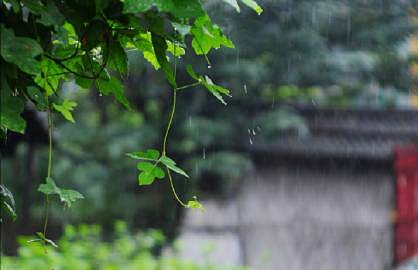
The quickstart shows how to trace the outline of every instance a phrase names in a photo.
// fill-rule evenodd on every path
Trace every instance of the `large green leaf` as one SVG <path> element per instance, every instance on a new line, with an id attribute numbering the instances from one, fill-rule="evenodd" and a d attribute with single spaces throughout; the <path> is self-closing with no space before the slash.
<path id="1" fill-rule="evenodd" d="M 160 168 L 158 166 L 155 162 L 154 164 L 147 162 L 139 162 L 137 165 L 138 170 L 142 171 L 141 172 L 138 177 L 139 185 L 149 185 L 153 183 L 156 178 L 162 179 L 166 176 L 165 175 L 164 171 Z"/>
<path id="2" fill-rule="evenodd" d="M 123 11 L 126 13 L 142 13 L 147 11 L 153 7 L 155 7 L 161 12 L 165 12 L 170 13 L 179 18 L 189 18 L 201 16 L 205 13 L 199 0 L 140 0 L 142 1 L 134 0 L 124 0 L 124 7 Z"/>
<path id="3" fill-rule="evenodd" d="M 128 109 L 130 109 L 130 106 L 128 101 L 125 95 L 124 94 L 124 87 L 121 81 L 114 77 L 110 77 L 109 79 L 105 78 L 99 77 L 96 81 L 98 89 L 99 89 L 100 93 L 107 95 L 111 94 L 123 105 Z"/>
<path id="4" fill-rule="evenodd" d="M 0 104 L 0 125 L 3 130 L 10 130 L 16 132 L 22 133 L 23 135 L 26 125 L 25 120 L 21 116 L 22 111 L 23 113 L 24 107 L 24 103 L 20 96 L 15 96 L 9 86 L 4 74 L 1 74 L 1 81 Z"/>
<path id="5" fill-rule="evenodd" d="M 174 73 L 167 59 L 166 51 L 167 51 L 168 46 L 165 39 L 162 37 L 156 34 L 152 33 L 151 38 L 155 53 L 157 60 L 163 71 L 168 82 L 175 88 L 176 88 L 176 83 Z"/>
<path id="6" fill-rule="evenodd" d="M 160 67 L 156 56 L 154 50 L 151 39 L 151 34 L 152 33 L 148 32 L 146 33 L 142 33 L 136 36 L 136 37 L 133 43 L 138 50 L 142 52 L 145 59 L 152 64 L 152 65 L 155 69 L 159 69 Z"/>
<path id="7" fill-rule="evenodd" d="M 127 56 L 125 51 L 121 45 L 118 41 L 115 41 L 111 42 L 108 49 L 109 51 L 108 67 L 113 69 L 123 75 L 127 74 L 128 68 L 128 61 Z"/>
<path id="8" fill-rule="evenodd" d="M 94 19 L 89 23 L 84 32 L 83 37 L 81 41 L 83 46 L 86 50 L 90 50 L 96 47 L 102 42 L 103 42 L 107 31 L 108 31 L 108 27 L 107 23 L 102 20 L 96 19 Z"/>
<path id="9" fill-rule="evenodd" d="M 192 46 L 197 55 L 207 54 L 212 48 L 217 49 L 221 47 L 219 46 L 224 46 L 230 48 L 234 48 L 233 42 L 224 35 L 221 30 L 216 24 L 212 24 L 212 23 L 208 15 L 197 18 L 191 30 L 192 36 L 193 34 Z"/>
<path id="10" fill-rule="evenodd" d="M 77 200 L 82 199 L 84 199 L 84 196 L 77 191 L 69 189 L 64 189 L 57 186 L 55 182 L 52 178 L 48 177 L 47 179 L 46 177 L 46 183 L 44 184 L 39 185 L 38 190 L 38 191 L 47 195 L 58 195 L 60 199 L 61 202 L 68 207 L 71 207 L 71 204 Z"/>
<path id="11" fill-rule="evenodd" d="M 16 65 L 23 71 L 29 74 L 35 75 L 40 73 L 40 63 L 34 58 L 39 55 L 43 52 L 43 51 L 40 45 L 34 40 L 30 38 L 24 37 L 19 37 L 15 36 L 13 30 L 0 25 L 1 34 L 0 37 L 0 54 L 4 60 L 8 62 Z"/>
<path id="12" fill-rule="evenodd" d="M 65 18 L 60 12 L 53 0 L 42 1 L 36 0 L 22 0 L 23 3 L 25 7 L 29 9 L 32 13 L 41 17 L 36 20 L 36 21 L 42 24 L 47 26 L 54 25 L 60 25 L 64 24 L 65 20 Z M 45 5 L 43 3 L 44 1 Z"/>

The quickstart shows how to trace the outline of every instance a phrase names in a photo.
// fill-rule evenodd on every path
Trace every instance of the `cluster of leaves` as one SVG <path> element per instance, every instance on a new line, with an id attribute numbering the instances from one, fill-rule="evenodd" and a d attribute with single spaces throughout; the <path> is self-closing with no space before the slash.
<path id="1" fill-rule="evenodd" d="M 214 265 L 209 263 L 201 265 L 173 256 L 155 256 L 155 251 L 161 248 L 165 241 L 165 236 L 156 230 L 150 230 L 146 232 L 138 233 L 130 233 L 127 229 L 126 224 L 118 222 L 115 227 L 114 240 L 110 242 L 105 242 L 101 237 L 101 229 L 97 226 L 92 226 L 81 225 L 77 227 L 66 226 L 64 235 L 58 242 L 58 249 L 43 246 L 40 242 L 34 242 L 27 244 L 28 239 L 24 237 L 20 238 L 20 247 L 18 251 L 18 256 L 14 257 L 2 256 L 2 269 L 7 270 L 19 269 L 24 270 L 53 269 L 77 269 L 81 270 L 98 269 L 140 269 L 155 270 L 160 269 L 183 270 L 243 270 L 247 268 L 239 267 L 225 267 Z"/>
<path id="2" fill-rule="evenodd" d="M 26 124 L 21 115 L 26 104 L 32 104 L 38 111 L 57 112 L 69 121 L 74 122 L 72 112 L 77 105 L 74 101 L 61 98 L 60 88 L 64 82 L 73 80 L 82 88 L 96 88 L 102 95 L 113 95 L 127 110 L 132 108 L 124 93 L 123 80 L 128 75 L 127 50 L 137 50 L 150 62 L 155 69 L 160 69 L 174 91 L 198 85 L 204 86 L 218 99 L 225 103 L 222 96 L 230 94 L 228 90 L 217 85 L 206 75 L 197 75 L 188 67 L 189 73 L 196 83 L 186 86 L 178 86 L 176 80 L 176 60 L 190 51 L 188 47 L 192 48 L 195 54 L 204 56 L 208 63 L 207 53 L 222 46 L 235 47 L 232 43 L 212 21 L 199 0 L 183 0 L 179 1 L 165 0 L 144 1 L 134 0 L 59 1 L 55 0 L 36 1 L 22 0 L 5 0 L 0 5 L 1 49 L 0 53 L 1 83 L 1 133 L 4 138 L 8 131 L 24 133 Z M 185 172 L 176 166 L 174 161 L 166 156 L 165 150 L 159 158 L 151 149 L 154 164 L 141 162 L 137 167 L 142 171 L 139 176 L 140 184 L 151 184 L 154 178 L 164 178 L 164 172 L 156 165 L 161 162 L 167 169 L 167 174 L 171 170 L 186 176 Z M 46 183 L 41 185 L 38 190 L 48 195 L 54 194 L 59 196 L 61 201 L 68 206 L 83 195 L 75 191 L 59 188 L 48 174 Z M 261 14 L 261 8 L 252 0 L 242 0 L 243 3 Z M 202 208 L 194 199 L 186 205 L 192 208 Z M 236 0 L 226 1 L 239 11 L 239 6 Z M 52 130 L 52 122 L 48 126 Z"/>

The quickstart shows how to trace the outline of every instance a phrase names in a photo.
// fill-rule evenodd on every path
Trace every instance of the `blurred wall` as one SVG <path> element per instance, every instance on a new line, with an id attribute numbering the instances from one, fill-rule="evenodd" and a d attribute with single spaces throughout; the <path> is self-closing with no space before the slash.
<path id="1" fill-rule="evenodd" d="M 270 161 L 268 165 L 258 165 L 256 170 L 243 181 L 243 185 L 235 198 L 225 202 L 210 200 L 206 202 L 206 212 L 187 211 L 180 238 L 184 246 L 193 247 L 182 251 L 183 256 L 204 261 L 221 262 L 227 264 L 246 264 L 254 269 L 295 270 L 375 270 L 390 269 L 392 262 L 392 227 L 391 214 L 393 207 L 393 178 L 391 166 L 353 166 L 342 164 L 318 164 L 314 166 L 307 166 L 302 162 L 278 162 Z M 196 247 L 197 242 L 210 238 L 217 250 L 210 254 Z"/>

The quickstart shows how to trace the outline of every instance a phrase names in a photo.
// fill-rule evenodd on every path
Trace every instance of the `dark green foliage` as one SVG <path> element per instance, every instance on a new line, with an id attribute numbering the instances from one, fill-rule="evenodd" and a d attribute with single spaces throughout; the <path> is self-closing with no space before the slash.
<path id="1" fill-rule="evenodd" d="M 46 183 L 40 185 L 38 190 L 47 195 L 58 195 L 61 201 L 68 207 L 77 199 L 84 197 L 76 191 L 59 188 L 51 178 L 52 158 L 52 112 L 59 112 L 67 121 L 76 122 L 72 114 L 77 103 L 71 100 L 61 98 L 63 83 L 74 80 L 81 88 L 89 88 L 94 84 L 101 95 L 113 95 L 126 109 L 131 109 L 121 79 L 128 75 L 128 63 L 127 50 L 136 49 L 157 69 L 161 69 L 173 91 L 177 92 L 176 65 L 176 57 L 180 57 L 193 50 L 197 54 L 207 54 L 210 50 L 222 46 L 233 47 L 232 43 L 222 32 L 220 28 L 212 23 L 199 0 L 163 0 L 143 1 L 135 0 L 57 1 L 53 0 L 41 1 L 31 1 L 27 0 L 15 1 L 7 0 L 0 3 L 1 57 L 1 115 L 0 130 L 5 138 L 8 131 L 24 133 L 26 124 L 21 115 L 25 105 L 32 103 L 38 111 L 46 111 L 48 115 L 49 143 L 48 168 Z M 151 184 L 155 178 L 164 178 L 165 173 L 158 165 L 164 166 L 171 180 L 170 170 L 187 177 L 186 173 L 176 165 L 175 161 L 166 156 L 165 148 L 176 106 L 174 98 L 172 111 L 164 140 L 163 154 L 153 163 L 145 162 L 138 163 L 140 185 Z M 228 94 L 228 90 L 216 85 L 206 76 L 203 80 L 199 79 L 198 83 L 202 84 L 223 102 L 219 93 Z M 255 2 L 246 0 L 244 3 L 258 12 L 262 11 Z M 190 204 L 190 208 L 200 208 L 195 200 Z M 47 219 L 45 227 L 41 240 L 45 242 Z M 188 42 L 186 36 L 190 36 L 192 40 Z"/>

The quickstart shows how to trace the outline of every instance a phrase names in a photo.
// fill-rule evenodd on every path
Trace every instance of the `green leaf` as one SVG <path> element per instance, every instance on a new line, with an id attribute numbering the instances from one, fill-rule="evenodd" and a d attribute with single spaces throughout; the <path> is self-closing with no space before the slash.
<path id="1" fill-rule="evenodd" d="M 165 175 L 164 171 L 160 168 L 158 167 L 156 163 L 154 164 L 147 162 L 139 162 L 137 165 L 138 170 L 142 171 L 141 172 L 138 177 L 139 183 L 139 185 L 149 185 L 153 183 L 156 177 L 157 178 L 162 179 L 166 176 Z"/>
<path id="2" fill-rule="evenodd" d="M 37 109 L 40 110 L 46 110 L 47 106 L 46 97 L 45 99 L 45 94 L 42 93 L 38 87 L 34 86 L 28 86 L 27 88 L 27 92 L 30 98 L 34 103 Z"/>
<path id="3" fill-rule="evenodd" d="M 204 76 L 196 74 L 193 69 L 191 65 L 186 65 L 186 70 L 191 77 L 197 81 L 202 85 L 208 90 L 210 91 L 212 95 L 216 97 L 219 101 L 225 105 L 227 105 L 228 104 L 224 101 L 223 96 L 231 96 L 229 90 L 213 83 L 213 81 L 206 75 Z"/>
<path id="4" fill-rule="evenodd" d="M 65 119 L 69 121 L 74 123 L 75 121 L 71 113 L 77 105 L 77 103 L 73 101 L 69 100 L 64 100 L 61 104 L 53 103 L 53 108 L 57 111 L 61 113 Z"/>
<path id="5" fill-rule="evenodd" d="M 20 4 L 17 0 L 6 0 L 4 1 L 8 3 L 12 6 L 14 13 L 18 13 L 20 10 L 21 9 Z"/>
<path id="6" fill-rule="evenodd" d="M 144 58 L 150 63 L 151 63 L 154 68 L 158 70 L 160 67 L 152 45 L 151 36 L 151 32 L 146 32 L 148 33 L 143 33 L 139 34 L 133 42 L 136 48 L 143 53 Z"/>
<path id="7" fill-rule="evenodd" d="M 46 177 L 46 183 L 44 184 L 39 185 L 38 190 L 40 192 L 45 194 L 46 195 L 58 195 L 60 199 L 61 202 L 68 207 L 71 207 L 72 202 L 74 202 L 79 199 L 84 199 L 84 196 L 77 191 L 69 189 L 64 189 L 60 188 L 56 185 L 54 180 L 52 178 L 48 177 L 47 179 Z"/>
<path id="8" fill-rule="evenodd" d="M 192 36 L 193 34 L 192 46 L 196 54 L 199 55 L 207 54 L 213 48 L 217 49 L 223 46 L 230 48 L 234 48 L 233 42 L 224 35 L 221 30 L 216 24 L 212 24 L 212 23 L 208 15 L 197 18 L 191 30 Z"/>
<path id="9" fill-rule="evenodd" d="M 88 51 L 96 47 L 102 42 L 104 41 L 104 34 L 108 31 L 108 27 L 107 23 L 103 21 L 98 19 L 94 19 L 87 26 L 82 39 L 81 41 L 84 48 Z"/>
<path id="10" fill-rule="evenodd" d="M 43 58 L 41 62 L 40 63 L 41 72 L 37 74 L 34 80 L 36 83 L 38 85 L 45 90 L 48 96 L 54 94 L 57 90 L 59 86 L 60 80 L 65 79 L 65 75 L 55 75 L 57 74 L 61 74 L 64 70 L 60 67 L 53 61 L 47 58 Z"/>
<path id="11" fill-rule="evenodd" d="M 0 184 L 0 201 L 2 212 L 2 214 L 4 213 L 10 218 L 14 221 L 16 218 L 15 203 L 14 198 L 11 192 L 2 184 Z M 0 217 L 0 222 L 2 221 L 3 217 L 3 216 Z"/>
<path id="12" fill-rule="evenodd" d="M 36 234 L 39 238 L 39 240 L 43 241 L 45 244 L 49 244 L 54 247 L 57 248 L 58 248 L 58 245 L 53 241 L 47 238 L 46 237 L 42 232 L 36 232 Z"/>
<path id="13" fill-rule="evenodd" d="M 41 1 L 33 0 L 22 0 L 23 3 L 25 7 L 29 9 L 32 13 L 37 15 L 40 17 L 36 21 L 46 26 L 56 25 L 60 25 L 64 24 L 65 20 L 65 18 L 60 12 L 56 5 L 55 5 L 53 0 L 47 0 L 45 6 Z"/>
<path id="14" fill-rule="evenodd" d="M 21 116 L 22 111 L 23 113 L 24 107 L 24 103 L 20 96 L 14 96 L 11 90 L 3 73 L 2 73 L 0 78 L 1 78 L 0 106 L 0 125 L 3 130 L 9 130 L 23 134 L 26 128 L 26 124 L 25 120 Z"/>
<path id="15" fill-rule="evenodd" d="M 197 0 L 140 0 L 142 1 L 134 0 L 125 0 L 123 12 L 126 13 L 141 13 L 145 12 L 149 10 L 153 7 L 155 7 L 161 12 L 166 12 L 170 13 L 176 17 L 181 18 L 189 18 L 201 16 L 205 13 L 204 12 L 201 3 Z"/>
<path id="16" fill-rule="evenodd" d="M 130 105 L 125 95 L 124 94 L 124 87 L 121 81 L 114 77 L 110 77 L 110 79 L 100 77 L 100 78 L 96 80 L 96 83 L 99 90 L 103 95 L 107 95 L 112 94 L 121 104 L 125 106 L 125 108 L 130 109 Z"/>
<path id="17" fill-rule="evenodd" d="M 34 40 L 30 38 L 22 37 L 16 37 L 12 29 L 9 29 L 0 24 L 1 35 L 0 36 L 0 54 L 4 60 L 8 62 L 16 65 L 24 72 L 33 75 L 40 73 L 40 63 L 34 58 L 39 55 L 43 52 L 43 51 L 40 45 Z"/>
<path id="18" fill-rule="evenodd" d="M 190 178 L 189 177 L 185 171 L 180 168 L 176 166 L 176 162 L 170 158 L 166 157 L 168 156 L 163 156 L 159 159 L 160 161 L 160 162 L 164 164 L 167 168 L 173 171 L 186 177 L 186 178 Z"/>
<path id="19" fill-rule="evenodd" d="M 168 44 L 168 48 L 167 48 L 170 53 L 174 56 L 180 57 L 181 56 L 185 54 L 185 49 L 176 44 L 175 44 L 172 42 L 168 41 L 167 44 Z"/>
<path id="20" fill-rule="evenodd" d="M 108 68 L 112 68 L 117 71 L 121 74 L 126 75 L 128 70 L 128 61 L 126 53 L 122 46 L 121 46 L 119 42 L 115 41 L 114 41 L 112 42 L 111 42 L 108 50 L 109 50 Z"/>
<path id="21" fill-rule="evenodd" d="M 252 0 L 241 0 L 241 2 L 247 6 L 252 9 L 259 15 L 263 12 L 263 9 L 258 5 L 256 1 Z"/>
<path id="22" fill-rule="evenodd" d="M 203 211 L 205 210 L 203 206 L 200 202 L 199 203 L 195 197 L 193 200 L 189 200 L 186 206 L 186 208 L 197 209 L 199 209 Z"/>
<path id="23" fill-rule="evenodd" d="M 145 152 L 136 152 L 128 153 L 127 155 L 132 158 L 134 159 L 145 160 L 153 161 L 157 161 L 160 155 L 159 151 L 154 149 L 149 149 Z"/>
<path id="24" fill-rule="evenodd" d="M 110 4 L 111 0 L 95 0 L 96 12 L 98 14 L 99 14 Z"/>
<path id="25" fill-rule="evenodd" d="M 163 37 L 153 33 L 151 33 L 151 38 L 157 60 L 163 71 L 167 80 L 170 84 L 172 86 L 176 89 L 176 83 L 174 73 L 168 62 L 167 58 L 166 53 L 168 47 L 166 41 Z"/>

